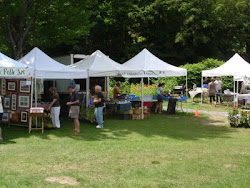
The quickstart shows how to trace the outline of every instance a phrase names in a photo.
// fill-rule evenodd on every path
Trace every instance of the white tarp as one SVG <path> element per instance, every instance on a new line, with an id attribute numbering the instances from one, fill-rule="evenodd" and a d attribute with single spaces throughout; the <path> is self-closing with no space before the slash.
<path id="1" fill-rule="evenodd" d="M 229 60 L 219 67 L 210 70 L 206 70 L 202 71 L 202 76 L 204 77 L 223 76 L 233 76 L 239 78 L 239 77 L 243 77 L 245 76 L 250 77 L 250 64 L 243 59 L 240 55 L 236 53 L 234 56 L 229 59 Z"/>
<path id="2" fill-rule="evenodd" d="M 18 62 L 12 59 L 1 53 L 0 54 L 0 77 L 9 78 L 26 78 L 31 76 L 31 69 L 28 68 L 28 66 Z"/>
<path id="3" fill-rule="evenodd" d="M 97 50 L 85 59 L 82 60 L 74 64 L 70 65 L 70 67 L 76 68 L 82 70 L 87 70 L 88 72 L 88 76 L 91 77 L 106 77 L 120 76 L 119 73 L 119 71 L 124 69 L 124 67 L 120 64 L 116 62 L 104 54 L 99 50 Z"/>
<path id="4" fill-rule="evenodd" d="M 36 47 L 32 50 L 22 58 L 18 61 L 29 66 L 33 68 L 34 70 L 34 75 L 31 77 L 42 79 L 80 79 L 87 78 L 87 72 L 84 70 L 80 70 L 69 67 L 58 62 L 53 59 L 40 50 L 40 49 Z"/>
<path id="5" fill-rule="evenodd" d="M 140 53 L 135 56 L 123 64 L 126 70 L 127 69 L 134 70 L 132 71 L 121 71 L 121 75 L 124 77 L 133 78 L 138 78 L 147 77 L 145 78 L 152 77 L 169 77 L 182 76 L 186 76 L 187 74 L 187 70 L 183 68 L 177 67 L 169 64 L 163 61 L 151 53 L 146 49 L 143 49 Z"/>

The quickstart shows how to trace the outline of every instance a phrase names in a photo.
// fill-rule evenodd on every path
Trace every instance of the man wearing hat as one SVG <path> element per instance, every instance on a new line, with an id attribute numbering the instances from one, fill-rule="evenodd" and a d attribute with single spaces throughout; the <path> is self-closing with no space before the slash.
<path id="1" fill-rule="evenodd" d="M 79 99 L 78 93 L 76 92 L 72 85 L 68 86 L 68 89 L 67 89 L 71 97 L 70 98 L 70 102 L 67 102 L 66 105 L 69 106 L 70 106 L 69 115 L 69 117 L 73 119 L 75 128 L 73 131 L 73 133 L 80 133 L 80 124 L 78 119 L 79 117 L 80 108 L 79 103 L 80 102 Z"/>

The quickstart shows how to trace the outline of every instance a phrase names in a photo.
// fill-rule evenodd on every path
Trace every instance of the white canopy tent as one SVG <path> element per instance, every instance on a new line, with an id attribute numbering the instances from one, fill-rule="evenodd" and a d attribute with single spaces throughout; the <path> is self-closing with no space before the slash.
<path id="1" fill-rule="evenodd" d="M 163 61 L 154 55 L 146 49 L 143 49 L 142 51 L 122 65 L 126 67 L 125 69 L 129 69 L 134 71 L 130 72 L 132 71 L 122 71 L 121 74 L 124 77 L 132 78 L 136 78 L 161 77 L 172 77 L 183 76 L 187 76 L 187 71 L 186 69 L 174 66 Z"/>
<path id="2" fill-rule="evenodd" d="M 243 59 L 237 52 L 234 56 L 229 59 L 229 60 L 219 67 L 210 70 L 206 70 L 202 71 L 202 76 L 204 77 L 223 76 L 230 76 L 239 77 L 243 77 L 245 76 L 250 77 L 250 64 Z"/>
<path id="3" fill-rule="evenodd" d="M 81 71 L 74 68 L 69 67 L 58 62 L 53 59 L 39 49 L 39 48 L 36 47 L 32 50 L 22 58 L 18 61 L 21 63 L 25 64 L 34 69 L 34 73 L 33 77 L 38 79 L 75 79 L 79 78 L 79 79 L 83 78 L 87 78 L 87 72 L 85 71 Z"/>
<path id="4" fill-rule="evenodd" d="M 82 60 L 74 64 L 70 65 L 70 67 L 76 68 L 82 70 L 87 70 L 88 76 L 91 77 L 105 77 L 105 91 L 109 91 L 109 87 L 108 89 L 109 83 L 109 77 L 120 77 L 120 71 L 122 70 L 126 70 L 123 68 L 125 67 L 120 64 L 116 62 L 107 56 L 99 50 L 97 50 L 85 59 Z M 86 98 L 89 98 L 89 83 L 90 81 L 91 80 L 87 79 L 86 88 L 87 86 L 86 93 Z M 88 99 L 87 101 L 87 107 L 88 105 Z"/>
<path id="5" fill-rule="evenodd" d="M 32 73 L 32 70 L 28 66 L 18 62 L 12 59 L 1 53 L 0 54 L 0 77 L 7 78 L 19 78 L 26 79 L 27 77 L 31 77 Z"/>
<path id="6" fill-rule="evenodd" d="M 36 47 L 32 50 L 22 58 L 18 61 L 21 63 L 27 65 L 33 69 L 33 74 L 31 77 L 35 79 L 35 84 L 36 86 L 36 79 L 78 79 L 87 78 L 87 72 L 83 70 L 79 70 L 74 68 L 69 67 L 58 62 L 53 59 L 40 50 L 40 49 Z M 37 97 L 37 92 L 35 87 L 35 97 Z M 32 94 L 31 94 L 33 97 L 33 89 L 31 90 Z M 32 104 L 32 96 L 31 98 L 31 106 Z M 35 99 L 36 103 L 37 105 L 37 99 Z"/>
<path id="7" fill-rule="evenodd" d="M 234 82 L 242 80 L 245 77 L 250 77 L 250 64 L 246 61 L 237 53 L 234 56 L 229 59 L 229 60 L 219 67 L 210 70 L 206 70 L 202 71 L 202 73 L 201 86 L 203 83 L 203 77 L 225 76 L 233 76 L 234 78 Z M 234 84 L 234 94 L 235 92 L 235 82 Z M 237 92 L 238 90 L 238 82 L 237 84 Z M 202 102 L 202 99 L 201 100 Z"/>
<path id="8" fill-rule="evenodd" d="M 142 94 L 142 98 L 141 107 L 143 108 L 143 87 L 144 83 L 143 82 L 143 78 L 156 77 L 169 77 L 186 76 L 186 95 L 187 93 L 187 70 L 183 68 L 177 67 L 169 64 L 163 61 L 154 55 L 146 49 L 143 49 L 142 51 L 122 65 L 125 66 L 125 69 L 135 70 L 133 71 L 121 71 L 121 75 L 124 77 L 131 78 L 141 78 L 141 84 L 142 90 L 141 88 Z M 143 109 L 142 110 L 142 119 L 143 117 Z"/>
<path id="9" fill-rule="evenodd" d="M 76 68 L 82 70 L 87 70 L 89 78 L 90 77 L 112 77 L 119 76 L 119 71 L 124 69 L 124 66 L 116 62 L 107 56 L 99 50 L 97 50 L 85 59 L 82 60 L 74 64 L 70 65 L 70 67 Z"/>

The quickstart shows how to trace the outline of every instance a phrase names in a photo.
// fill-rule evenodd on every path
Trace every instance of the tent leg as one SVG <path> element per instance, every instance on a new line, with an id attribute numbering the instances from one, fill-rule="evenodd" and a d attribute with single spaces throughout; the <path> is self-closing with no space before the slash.
<path id="1" fill-rule="evenodd" d="M 33 88 L 34 87 L 33 83 L 34 85 L 33 78 L 31 78 L 31 94 L 30 103 L 30 107 L 34 106 L 33 105 L 33 94 L 34 96 Z"/>
<path id="2" fill-rule="evenodd" d="M 187 74 L 186 77 L 186 90 L 185 88 L 186 93 L 185 91 L 186 97 L 188 97 L 188 87 L 187 80 L 188 82 L 187 78 Z"/>
<path id="3" fill-rule="evenodd" d="M 143 78 L 141 78 L 141 115 L 142 117 L 140 118 L 144 119 L 144 114 L 143 111 L 144 113 L 143 108 L 143 103 L 144 89 L 144 85 Z"/>
<path id="4" fill-rule="evenodd" d="M 234 81 L 234 109 L 236 106 L 236 97 L 235 84 L 235 79 Z"/>
<path id="5" fill-rule="evenodd" d="M 150 95 L 150 78 L 148 76 L 148 95 Z"/>
<path id="6" fill-rule="evenodd" d="M 203 87 L 203 75 L 201 78 L 201 90 Z M 201 91 L 201 103 L 203 103 L 203 95 L 202 97 L 203 93 Z"/>
<path id="7" fill-rule="evenodd" d="M 107 77 L 107 98 L 109 99 L 110 98 L 109 94 L 110 90 L 110 77 Z"/>
<path id="8" fill-rule="evenodd" d="M 104 95 L 107 99 L 107 77 L 104 77 L 105 81 L 104 86 L 104 92 L 105 94 Z"/>
<path id="9" fill-rule="evenodd" d="M 90 78 L 86 78 L 86 109 L 88 109 L 89 103 L 89 88 L 90 82 Z"/>
<path id="10" fill-rule="evenodd" d="M 35 77 L 35 107 L 37 107 L 37 79 Z"/>

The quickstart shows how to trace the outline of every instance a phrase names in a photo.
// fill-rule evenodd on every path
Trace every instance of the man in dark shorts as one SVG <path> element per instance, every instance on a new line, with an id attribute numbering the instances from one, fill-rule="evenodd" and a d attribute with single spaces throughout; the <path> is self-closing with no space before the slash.
<path id="1" fill-rule="evenodd" d="M 68 92 L 70 93 L 71 99 L 70 97 L 70 102 L 67 102 L 66 105 L 69 106 L 70 106 L 69 115 L 69 117 L 73 119 L 75 128 L 73 131 L 73 133 L 80 133 L 80 124 L 78 119 L 79 117 L 80 110 L 79 101 L 80 103 L 78 93 L 74 90 L 73 86 L 68 86 Z"/>

